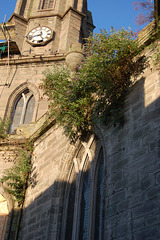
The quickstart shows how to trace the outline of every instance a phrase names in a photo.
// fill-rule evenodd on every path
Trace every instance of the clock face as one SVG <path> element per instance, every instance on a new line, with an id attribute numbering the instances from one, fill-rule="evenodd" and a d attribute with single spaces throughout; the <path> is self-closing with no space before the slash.
<path id="1" fill-rule="evenodd" d="M 37 45 L 43 45 L 45 44 L 52 39 L 53 35 L 53 31 L 48 27 L 42 26 L 44 27 L 39 27 L 35 28 L 28 33 L 27 38 L 27 42 L 28 42 L 32 45 L 36 46 Z"/>

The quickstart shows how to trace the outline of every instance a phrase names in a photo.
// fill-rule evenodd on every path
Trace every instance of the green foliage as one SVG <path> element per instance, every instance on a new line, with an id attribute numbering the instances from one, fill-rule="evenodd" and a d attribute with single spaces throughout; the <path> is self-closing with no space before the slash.
<path id="1" fill-rule="evenodd" d="M 160 46 L 159 42 L 160 34 L 160 21 L 159 24 L 158 24 L 156 29 L 153 29 L 150 35 L 150 39 L 151 45 L 150 43 L 149 47 L 153 52 L 153 54 L 151 58 L 152 58 L 153 62 L 154 65 L 159 67 L 160 61 Z"/>
<path id="2" fill-rule="evenodd" d="M 154 54 L 153 55 L 152 60 L 153 58 L 153 63 L 154 65 L 159 67 L 160 63 L 160 46 L 156 46 L 156 48 L 154 45 L 154 47 L 156 50 Z"/>
<path id="3" fill-rule="evenodd" d="M 137 76 L 142 70 L 144 65 L 144 61 L 143 57 L 139 58 L 134 57 L 141 52 L 137 42 L 132 39 L 132 32 L 123 29 L 116 31 L 113 29 L 109 33 L 105 30 L 98 34 L 90 36 L 86 41 L 86 59 L 78 68 L 76 74 L 72 75 L 69 70 L 61 66 L 54 66 L 52 71 L 50 70 L 46 71 L 42 86 L 44 92 L 49 98 L 49 104 L 50 114 L 55 117 L 58 123 L 64 127 L 65 132 L 73 138 L 83 134 L 90 130 L 91 126 L 98 121 L 102 121 L 103 123 L 118 122 L 122 115 L 122 109 L 125 95 L 132 83 L 131 79 L 132 75 Z"/>
<path id="4" fill-rule="evenodd" d="M 22 205 L 25 197 L 25 190 L 26 192 L 28 178 L 31 170 L 31 156 L 32 146 L 31 148 L 29 144 L 28 146 L 25 147 L 25 149 L 18 149 L 18 157 L 16 160 L 16 162 L 12 168 L 6 170 L 4 175 L 1 179 L 0 181 L 3 185 L 4 184 L 5 189 L 13 196 L 13 200 L 15 200 L 17 201 L 19 206 Z"/>
<path id="5" fill-rule="evenodd" d="M 10 124 L 10 120 L 8 120 L 8 119 L 4 121 L 4 119 L 3 121 L 1 117 L 0 120 L 0 139 L 4 139 L 7 135 L 6 133 L 7 133 L 8 128 Z"/>

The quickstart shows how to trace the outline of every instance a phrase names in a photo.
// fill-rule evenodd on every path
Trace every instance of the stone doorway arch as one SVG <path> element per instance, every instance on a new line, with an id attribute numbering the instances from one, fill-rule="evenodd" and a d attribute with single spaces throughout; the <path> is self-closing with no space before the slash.
<path id="1" fill-rule="evenodd" d="M 2 240 L 4 239 L 5 231 L 7 223 L 8 215 L 9 213 L 7 204 L 7 200 L 0 194 L 0 239 Z"/>

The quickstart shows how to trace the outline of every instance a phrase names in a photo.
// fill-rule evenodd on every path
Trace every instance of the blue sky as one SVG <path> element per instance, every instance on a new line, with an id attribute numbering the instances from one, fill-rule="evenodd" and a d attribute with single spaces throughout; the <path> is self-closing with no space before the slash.
<path id="1" fill-rule="evenodd" d="M 92 12 L 93 16 L 94 24 L 96 27 L 95 32 L 99 32 L 99 29 L 106 29 L 109 31 L 112 25 L 116 29 L 121 27 L 122 25 L 125 29 L 126 28 L 130 26 L 133 31 L 137 29 L 134 18 L 136 17 L 137 13 L 135 12 L 132 4 L 134 0 L 112 0 L 114 1 L 108 0 L 88 0 L 88 9 Z M 3 20 L 6 13 L 6 20 L 9 20 L 8 19 L 14 11 L 16 0 L 4 0 L 2 5 L 1 3 L 0 14 L 0 22 L 3 22 Z"/>

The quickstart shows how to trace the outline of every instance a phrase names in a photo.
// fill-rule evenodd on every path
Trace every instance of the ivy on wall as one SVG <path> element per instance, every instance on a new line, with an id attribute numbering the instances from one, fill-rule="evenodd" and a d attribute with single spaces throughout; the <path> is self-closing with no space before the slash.
<path id="1" fill-rule="evenodd" d="M 11 194 L 13 201 L 16 201 L 20 207 L 21 205 L 22 207 L 25 198 L 25 194 L 27 187 L 27 185 L 32 166 L 31 162 L 31 158 L 33 149 L 32 148 L 32 144 L 27 144 L 27 145 L 20 149 L 20 148 L 15 150 L 18 156 L 12 168 L 7 169 L 4 173 L 3 177 L 0 180 L 0 182 L 9 194 Z"/>
<path id="2" fill-rule="evenodd" d="M 99 34 L 91 35 L 86 41 L 86 56 L 85 60 L 78 68 L 76 73 L 72 74 L 68 69 L 63 66 L 54 66 L 52 70 L 47 70 L 44 74 L 43 84 L 40 87 L 44 90 L 44 94 L 48 96 L 49 104 L 49 111 L 51 116 L 55 117 L 58 124 L 64 127 L 64 132 L 70 136 L 73 139 L 78 136 L 82 136 L 85 132 L 89 131 L 92 125 L 98 121 L 105 123 L 113 123 L 119 121 L 122 117 L 122 110 L 125 96 L 129 88 L 132 84 L 131 77 L 136 76 L 141 73 L 145 62 L 144 57 L 136 57 L 141 51 L 137 41 L 133 39 L 133 33 L 124 29 L 119 30 L 111 29 L 110 33 L 105 30 Z"/>
<path id="3" fill-rule="evenodd" d="M 10 120 L 6 119 L 8 120 L 2 120 L 1 116 L 0 119 L 0 139 L 4 139 L 7 135 L 7 132 L 10 124 Z"/>
<path id="4" fill-rule="evenodd" d="M 154 53 L 152 58 L 153 62 L 153 64 L 157 67 L 159 67 L 160 63 L 160 44 L 159 40 L 160 36 L 160 22 L 158 22 L 157 27 L 158 28 L 153 29 L 150 36 L 151 42 L 150 46 L 148 47 L 151 49 L 153 49 L 151 50 L 156 52 Z"/>

